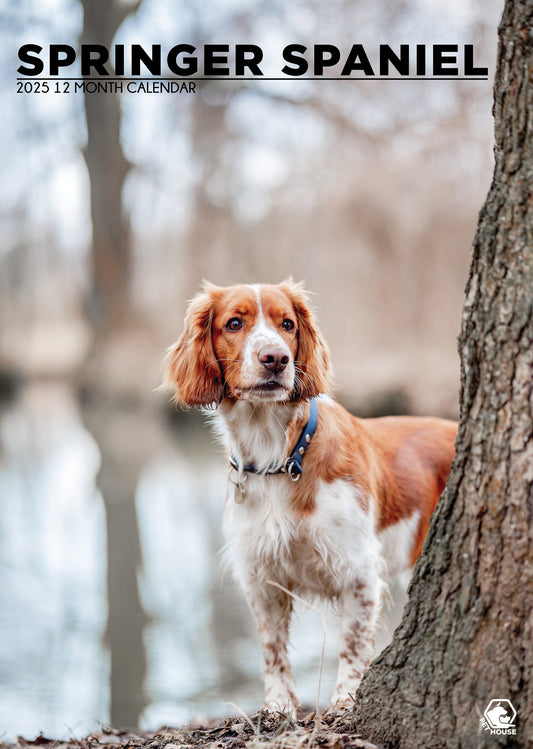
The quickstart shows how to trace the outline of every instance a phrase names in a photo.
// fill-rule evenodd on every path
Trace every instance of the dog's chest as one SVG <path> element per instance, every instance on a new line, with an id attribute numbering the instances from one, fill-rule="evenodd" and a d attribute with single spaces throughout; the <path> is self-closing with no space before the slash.
<path id="1" fill-rule="evenodd" d="M 368 538 L 374 536 L 371 517 L 361 509 L 353 486 L 341 480 L 321 485 L 316 498 L 316 509 L 311 515 L 301 516 L 294 509 L 291 503 L 292 484 L 285 475 L 273 476 L 249 476 L 246 482 L 246 492 L 243 503 L 236 503 L 234 497 L 235 488 L 230 481 L 225 511 L 225 530 L 230 560 L 237 577 L 244 587 L 250 584 L 265 584 L 270 579 L 294 590 L 313 595 L 332 597 L 339 595 L 351 570 L 356 566 L 363 548 L 368 548 Z M 367 545 L 363 547 L 360 542 L 364 539 Z"/>

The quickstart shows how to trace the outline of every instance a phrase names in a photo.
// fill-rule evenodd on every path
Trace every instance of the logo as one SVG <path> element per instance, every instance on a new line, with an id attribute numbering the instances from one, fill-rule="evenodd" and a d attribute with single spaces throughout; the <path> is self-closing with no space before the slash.
<path id="1" fill-rule="evenodd" d="M 511 702 L 507 699 L 493 699 L 488 704 L 480 721 L 484 729 L 490 731 L 491 735 L 516 735 L 516 725 L 515 721 L 517 713 Z"/>

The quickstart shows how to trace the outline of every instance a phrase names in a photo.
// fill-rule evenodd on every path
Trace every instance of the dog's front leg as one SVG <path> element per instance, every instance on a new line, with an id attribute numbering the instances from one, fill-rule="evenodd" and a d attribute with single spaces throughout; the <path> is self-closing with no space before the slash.
<path id="1" fill-rule="evenodd" d="M 296 718 L 297 700 L 294 687 L 294 682 L 287 651 L 292 600 L 286 593 L 271 586 L 264 587 L 251 585 L 246 589 L 247 596 L 257 627 L 262 653 L 262 667 L 265 689 L 264 709 L 271 711 L 280 711 L 285 713 Z"/>
<path id="2" fill-rule="evenodd" d="M 329 711 L 350 706 L 363 674 L 372 659 L 374 646 L 374 635 L 380 608 L 381 588 L 379 582 L 370 584 L 358 580 L 345 589 L 342 598 L 343 609 L 342 642 L 337 679 L 331 702 L 328 708 Z"/>

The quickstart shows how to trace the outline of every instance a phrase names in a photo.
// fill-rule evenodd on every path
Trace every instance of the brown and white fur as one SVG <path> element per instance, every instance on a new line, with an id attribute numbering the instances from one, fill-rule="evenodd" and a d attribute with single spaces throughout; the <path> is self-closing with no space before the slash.
<path id="1" fill-rule="evenodd" d="M 175 402 L 201 407 L 215 407 L 216 430 L 241 467 L 251 462 L 261 472 L 282 464 L 291 453 L 309 416 L 309 398 L 318 396 L 318 426 L 303 460 L 303 476 L 295 483 L 285 474 L 243 474 L 242 469 L 230 472 L 224 515 L 224 524 L 231 564 L 255 618 L 262 650 L 266 708 L 296 714 L 297 702 L 287 650 L 292 598 L 268 582 L 273 580 L 296 594 L 336 600 L 342 607 L 343 621 L 339 668 L 330 708 L 348 706 L 371 659 L 384 578 L 411 568 L 420 554 L 431 515 L 446 482 L 454 454 L 456 423 L 442 419 L 413 417 L 355 418 L 329 396 L 330 357 L 302 286 L 289 280 L 278 285 L 240 285 L 223 288 L 208 284 L 190 303 L 181 337 L 168 353 L 166 379 L 175 389 Z M 245 495 L 242 502 L 235 482 L 244 481 Z"/>

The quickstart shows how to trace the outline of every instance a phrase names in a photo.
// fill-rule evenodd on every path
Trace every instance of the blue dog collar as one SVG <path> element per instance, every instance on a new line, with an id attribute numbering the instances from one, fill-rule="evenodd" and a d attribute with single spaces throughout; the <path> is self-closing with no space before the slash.
<path id="1" fill-rule="evenodd" d="M 303 472 L 302 461 L 315 433 L 318 421 L 318 409 L 316 398 L 311 398 L 309 402 L 310 404 L 310 413 L 308 421 L 301 433 L 298 441 L 293 451 L 282 466 L 277 469 L 269 469 L 265 471 L 260 471 L 252 464 L 247 464 L 242 467 L 243 472 L 269 475 L 273 474 L 286 473 L 291 481 L 295 482 L 298 481 Z M 239 472 L 240 468 L 236 457 L 232 454 L 229 459 L 231 467 Z"/>

